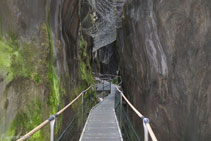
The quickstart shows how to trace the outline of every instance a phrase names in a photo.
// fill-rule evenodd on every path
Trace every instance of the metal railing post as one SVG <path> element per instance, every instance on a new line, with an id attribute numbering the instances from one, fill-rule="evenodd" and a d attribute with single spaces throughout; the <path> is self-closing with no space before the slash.
<path id="1" fill-rule="evenodd" d="M 147 123 L 149 123 L 149 119 L 144 117 L 143 120 L 144 134 L 144 141 L 148 141 L 148 130 L 146 126 Z"/>
<path id="2" fill-rule="evenodd" d="M 122 126 L 122 96 L 120 92 L 120 118 L 119 116 L 120 120 L 120 130 Z"/>
<path id="3" fill-rule="evenodd" d="M 49 118 L 50 124 L 50 141 L 54 141 L 54 127 L 55 123 L 56 115 L 54 115 Z"/>
<path id="4" fill-rule="evenodd" d="M 84 121 L 84 92 L 82 95 L 82 124 Z"/>
<path id="5" fill-rule="evenodd" d="M 104 79 L 103 81 L 103 92 L 104 90 Z"/>
<path id="6" fill-rule="evenodd" d="M 111 91 L 112 83 L 110 79 L 110 94 L 112 90 Z"/>

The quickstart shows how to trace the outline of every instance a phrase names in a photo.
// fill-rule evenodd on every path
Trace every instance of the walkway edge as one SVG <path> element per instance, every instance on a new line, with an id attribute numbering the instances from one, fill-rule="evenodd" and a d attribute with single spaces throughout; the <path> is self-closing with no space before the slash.
<path id="1" fill-rule="evenodd" d="M 92 112 L 92 110 L 94 107 L 91 109 L 91 110 L 85 124 L 85 125 L 81 134 L 79 141 L 82 141 L 82 138 L 84 134 L 88 121 L 90 117 L 90 113 Z"/>
<path id="2" fill-rule="evenodd" d="M 123 141 L 123 139 L 121 131 L 118 120 L 117 119 L 116 113 L 114 108 L 113 111 L 115 115 L 115 119 L 117 124 L 118 130 L 120 135 L 121 141 Z"/>

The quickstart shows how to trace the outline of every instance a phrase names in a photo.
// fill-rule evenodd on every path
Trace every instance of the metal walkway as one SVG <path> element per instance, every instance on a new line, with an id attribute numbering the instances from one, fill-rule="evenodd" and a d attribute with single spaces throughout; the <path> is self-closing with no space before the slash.
<path id="1" fill-rule="evenodd" d="M 122 105 L 123 104 L 122 99 L 128 105 L 143 122 L 144 132 L 144 141 L 148 141 L 148 134 L 153 141 L 158 141 L 149 123 L 149 119 L 145 117 L 136 109 L 119 88 L 118 86 L 113 84 L 110 82 L 103 80 L 103 81 L 99 79 L 97 83 L 96 82 L 96 90 L 100 92 L 110 90 L 110 94 L 102 102 L 98 104 L 91 110 L 87 120 L 80 138 L 80 141 L 123 141 L 122 134 L 124 134 L 124 140 L 134 140 L 133 135 L 137 136 L 137 140 L 140 140 L 135 130 L 132 126 L 132 124 L 129 124 L 130 126 L 124 126 L 129 123 L 129 119 L 126 114 L 123 114 L 124 112 Z M 80 98 L 82 98 L 82 113 L 83 113 L 84 95 L 89 95 L 92 91 L 92 89 L 95 85 L 91 85 L 86 89 L 79 94 L 71 101 L 67 105 L 34 128 L 23 136 L 22 136 L 16 141 L 23 141 L 33 136 L 37 132 L 39 131 L 48 124 L 50 124 L 50 140 L 53 141 L 54 139 L 54 127 L 56 119 L 65 111 L 75 103 Z M 117 121 L 116 112 L 122 129 L 122 133 L 121 132 Z M 61 139 L 67 130 L 65 130 L 58 139 Z M 127 130 L 131 128 L 134 133 L 130 132 Z M 124 121 L 122 120 L 125 116 L 127 120 Z M 68 124 L 68 128 L 71 126 Z M 111 79 L 106 79 L 109 80 Z"/>
<path id="2" fill-rule="evenodd" d="M 90 113 L 85 126 L 83 132 L 81 136 L 80 141 L 122 141 L 122 137 L 121 133 L 116 116 L 114 108 L 114 104 L 115 94 L 116 90 L 115 85 L 112 84 L 111 87 L 111 93 L 100 103 L 93 108 Z"/>

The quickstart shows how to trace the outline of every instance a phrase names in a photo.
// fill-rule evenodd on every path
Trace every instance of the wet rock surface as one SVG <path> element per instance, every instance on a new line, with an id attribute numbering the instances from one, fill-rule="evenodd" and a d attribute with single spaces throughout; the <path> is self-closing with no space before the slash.
<path id="1" fill-rule="evenodd" d="M 123 21 L 123 25 L 122 29 L 118 31 L 118 50 L 120 61 L 120 71 L 123 82 L 123 87 L 124 91 L 133 103 L 145 116 L 150 118 L 152 127 L 159 140 L 166 141 L 184 141 L 188 140 L 195 141 L 202 140 L 206 141 L 211 140 L 211 117 L 210 113 L 211 101 L 211 73 L 211 10 L 211 2 L 208 0 L 198 1 L 200 0 L 186 0 L 182 1 L 176 0 L 157 0 L 128 0 L 124 8 Z M 134 114 L 131 116 L 137 129 L 143 128 L 141 123 Z"/>

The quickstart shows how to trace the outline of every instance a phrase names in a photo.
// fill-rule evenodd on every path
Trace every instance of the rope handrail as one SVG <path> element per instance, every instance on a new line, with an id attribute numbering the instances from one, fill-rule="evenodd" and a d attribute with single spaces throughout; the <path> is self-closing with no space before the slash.
<path id="1" fill-rule="evenodd" d="M 49 123 L 53 120 L 60 115 L 68 108 L 78 99 L 86 92 L 95 85 L 92 85 L 90 86 L 86 89 L 82 91 L 79 95 L 68 104 L 54 115 L 52 116 L 48 119 L 43 122 L 32 130 L 23 136 L 18 139 L 17 141 L 23 141 L 30 137 L 38 131 Z"/>
<path id="2" fill-rule="evenodd" d="M 138 116 L 139 117 L 144 120 L 145 119 L 147 119 L 136 109 L 126 97 L 120 89 L 116 86 L 116 88 L 120 93 L 124 99 L 127 103 Z M 145 121 L 145 124 L 147 128 L 152 139 L 152 141 L 157 141 L 157 139 L 149 123 L 149 120 Z"/>

